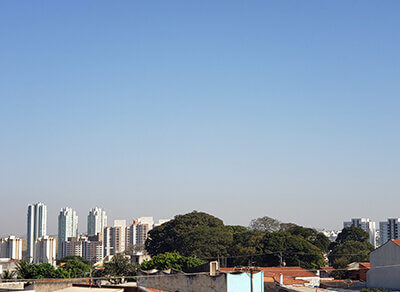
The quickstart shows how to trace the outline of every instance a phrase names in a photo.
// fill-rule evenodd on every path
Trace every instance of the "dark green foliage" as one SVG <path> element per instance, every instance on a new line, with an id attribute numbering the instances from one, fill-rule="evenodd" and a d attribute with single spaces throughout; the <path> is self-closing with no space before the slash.
<path id="1" fill-rule="evenodd" d="M 374 289 L 370 288 L 363 288 L 359 291 L 362 292 L 385 292 L 387 291 L 386 289 L 372 288 Z"/>
<path id="2" fill-rule="evenodd" d="M 140 265 L 140 269 L 145 270 L 153 270 L 151 269 L 164 270 L 171 269 L 171 268 L 182 271 L 185 271 L 189 269 L 206 263 L 207 262 L 197 258 L 181 256 L 178 252 L 171 253 L 167 253 L 161 254 L 155 256 L 150 260 L 146 260 Z"/>
<path id="3" fill-rule="evenodd" d="M 177 215 L 174 219 L 155 228 L 149 232 L 149 237 L 146 241 L 146 249 L 150 255 L 154 256 L 161 253 L 172 252 L 176 251 L 184 256 L 191 256 L 201 258 L 210 258 L 220 256 L 227 256 L 229 247 L 232 242 L 232 234 L 229 229 L 224 226 L 222 220 L 208 214 L 196 211 L 183 215 Z"/>
<path id="4" fill-rule="evenodd" d="M 68 259 L 66 260 L 68 261 L 63 262 L 64 264 L 58 268 L 67 272 L 68 273 L 70 278 L 81 278 L 86 277 L 90 275 L 91 266 L 89 264 L 85 263 L 79 259 L 79 257 L 72 257 Z"/>
<path id="5" fill-rule="evenodd" d="M 336 245 L 349 241 L 368 242 L 369 238 L 369 234 L 367 232 L 360 228 L 356 227 L 347 227 L 342 229 L 335 241 L 330 245 L 330 249 L 332 250 Z"/>
<path id="6" fill-rule="evenodd" d="M 266 216 L 260 218 L 254 219 L 250 222 L 249 229 L 255 231 L 268 232 L 272 232 L 279 231 L 281 228 L 281 222 L 273 218 Z"/>
<path id="7" fill-rule="evenodd" d="M 16 277 L 16 272 L 14 271 L 7 270 L 3 271 L 3 272 L 0 278 L 3 279 L 12 279 Z"/>
<path id="8" fill-rule="evenodd" d="M 25 279 L 36 279 L 59 278 L 69 278 L 70 276 L 68 272 L 62 269 L 57 269 L 50 264 L 46 263 L 37 264 L 33 264 L 25 262 L 21 262 L 17 264 L 16 272 L 17 271 L 18 278 Z"/>
<path id="9" fill-rule="evenodd" d="M 91 262 L 82 257 L 78 256 L 66 256 L 66 257 L 59 259 L 57 259 L 57 265 L 61 264 L 59 263 L 64 263 L 69 261 L 72 260 L 77 260 L 89 266 L 91 266 Z"/>
<path id="10" fill-rule="evenodd" d="M 369 262 L 369 255 L 375 248 L 368 242 L 351 241 L 353 240 L 338 244 L 336 245 L 329 255 L 329 260 L 333 267 L 337 269 L 346 269 L 350 263 L 355 262 Z M 341 279 L 348 277 L 348 271 L 338 271 L 333 272 L 333 277 Z"/>
<path id="11" fill-rule="evenodd" d="M 237 266 L 248 265 L 253 261 L 255 257 L 250 255 L 259 254 L 263 252 L 263 246 L 261 242 L 264 234 L 263 232 L 249 230 L 241 226 L 227 226 L 231 231 L 233 235 L 233 241 L 231 246 L 229 249 L 229 254 L 233 256 L 228 259 L 227 266 Z"/>
<path id="12" fill-rule="evenodd" d="M 354 227 L 348 227 L 344 228 L 335 241 L 331 243 L 330 247 L 331 251 L 328 257 L 331 265 L 335 268 L 340 270 L 332 272 L 332 275 L 336 278 L 341 279 L 348 278 L 349 272 L 342 269 L 346 269 L 350 263 L 355 262 L 369 262 L 369 255 L 375 248 L 368 242 L 369 238 L 369 234 L 365 231 L 360 228 Z"/>
<path id="13" fill-rule="evenodd" d="M 264 257 L 263 255 L 261 265 L 272 266 L 278 266 L 280 262 L 279 252 L 282 252 L 283 259 L 286 263 L 287 266 L 300 266 L 304 268 L 318 268 L 324 265 L 325 263 L 322 252 L 319 248 L 299 236 L 293 235 L 284 231 L 280 231 L 278 232 L 266 233 L 262 240 Z"/>
<path id="14" fill-rule="evenodd" d="M 286 230 L 287 232 L 293 235 L 302 237 L 304 239 L 309 242 L 323 251 L 328 251 L 330 242 L 329 238 L 324 235 L 323 233 L 319 232 L 314 229 L 295 225 L 290 227 Z"/>
<path id="15" fill-rule="evenodd" d="M 111 283 L 116 284 L 122 282 L 121 278 L 128 276 L 136 276 L 136 267 L 131 263 L 130 259 L 121 253 L 122 254 L 117 254 L 112 258 L 110 262 L 104 264 L 104 270 L 96 270 L 94 276 L 97 277 L 107 277 Z"/>

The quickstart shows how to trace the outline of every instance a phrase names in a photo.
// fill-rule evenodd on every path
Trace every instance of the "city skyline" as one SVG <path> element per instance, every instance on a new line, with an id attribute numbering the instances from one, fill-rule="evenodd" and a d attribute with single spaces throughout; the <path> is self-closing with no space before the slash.
<path id="1" fill-rule="evenodd" d="M 47 219 L 46 226 L 46 235 L 53 236 L 58 236 L 59 232 L 59 217 L 61 213 L 72 212 L 80 224 L 76 234 L 89 234 L 87 229 L 88 225 L 88 214 L 95 210 L 100 210 L 108 214 L 108 210 L 100 207 L 92 207 L 85 211 L 87 212 L 80 215 L 83 216 L 84 220 L 78 220 L 79 216 L 77 211 L 73 207 L 67 206 L 62 207 L 56 212 L 57 216 L 55 216 L 54 220 L 49 219 L 47 214 L 49 209 L 45 202 L 39 202 L 37 203 L 28 204 L 28 211 L 31 206 L 35 207 L 36 205 L 45 206 Z M 129 225 L 138 218 L 149 218 L 145 217 L 151 214 L 151 218 L 155 218 L 154 223 L 159 220 L 162 220 L 166 218 L 172 219 L 177 215 L 183 215 L 184 213 L 175 214 L 169 217 L 164 217 L 146 212 L 144 212 L 145 216 L 141 215 L 136 214 L 129 217 L 116 217 L 109 220 L 107 214 L 106 217 L 108 222 L 104 227 L 114 227 L 116 221 L 125 221 L 126 225 Z M 282 220 L 279 218 L 273 218 L 285 223 L 292 223 L 307 227 L 314 228 L 318 230 L 333 230 L 340 231 L 347 222 L 346 218 L 338 218 L 338 223 L 333 227 L 318 225 L 303 225 L 298 222 L 291 222 Z M 376 228 L 379 229 L 379 224 L 393 218 L 395 219 L 400 218 L 400 215 L 396 216 L 386 216 L 382 218 L 375 218 L 366 214 L 362 214 L 365 216 L 354 216 L 354 214 L 348 218 L 355 219 L 363 219 L 365 218 L 376 223 Z M 9 236 L 17 236 L 21 238 L 27 238 L 27 222 L 25 218 L 24 226 L 25 232 L 18 232 L 15 230 L 11 232 L 3 234 L 0 234 L 0 238 L 5 238 Z M 248 224 L 231 224 L 221 217 L 218 217 L 228 225 L 241 225 L 246 227 L 249 226 L 251 220 L 257 218 L 251 218 Z M 50 232 L 48 227 L 49 225 L 53 226 Z M 195 210 L 197 211 L 208 212 L 201 210 Z M 193 210 L 186 212 L 188 213 L 194 210 Z M 209 213 L 214 216 L 217 215 Z"/>
<path id="2" fill-rule="evenodd" d="M 100 206 L 106 209 L 110 220 L 155 214 L 163 219 L 197 210 L 215 215 L 228 224 L 248 225 L 251 219 L 266 216 L 306 226 L 340 228 L 343 218 L 368 217 L 378 221 L 388 217 L 398 217 L 397 207 L 400 203 L 400 138 L 397 131 L 400 120 L 400 73 L 399 2 L 310 1 L 305 3 L 292 1 L 169 1 L 143 2 L 121 1 L 117 4 L 100 0 L 95 5 L 89 1 L 77 3 L 65 1 L 26 2 L 4 1 L 0 2 L 0 33 L 5 41 L 0 50 L 0 162 L 0 195 L 7 202 L 0 205 L 0 234 L 25 233 L 25 206 L 32 201 L 44 201 L 48 206 L 48 231 L 55 235 L 58 209 L 68 206 L 74 208 L 80 217 L 79 230 L 86 231 L 83 218 L 91 207 Z"/>

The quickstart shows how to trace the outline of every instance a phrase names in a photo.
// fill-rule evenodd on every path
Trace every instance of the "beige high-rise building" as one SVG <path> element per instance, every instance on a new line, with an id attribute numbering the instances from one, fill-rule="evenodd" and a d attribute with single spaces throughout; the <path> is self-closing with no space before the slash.
<path id="1" fill-rule="evenodd" d="M 14 236 L 10 236 L 7 238 L 1 239 L 0 242 L 0 258 L 9 258 L 13 260 L 22 260 L 22 239 L 18 238 Z"/>
<path id="2" fill-rule="evenodd" d="M 103 235 L 104 245 L 104 256 L 113 255 L 124 252 L 126 247 L 125 243 L 126 239 L 126 221 L 124 220 L 115 220 L 114 223 L 114 227 L 106 227 L 105 226 Z"/>
<path id="3" fill-rule="evenodd" d="M 34 257 L 34 263 L 49 263 L 53 265 L 54 267 L 56 264 L 56 239 L 48 236 L 42 236 L 44 237 L 37 238 L 35 242 Z"/>

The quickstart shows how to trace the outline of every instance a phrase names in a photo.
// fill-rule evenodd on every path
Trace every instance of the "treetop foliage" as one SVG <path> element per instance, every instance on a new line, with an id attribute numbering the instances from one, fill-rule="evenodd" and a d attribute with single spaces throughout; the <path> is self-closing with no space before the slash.
<path id="1" fill-rule="evenodd" d="M 222 220 L 208 214 L 201 212 L 194 211 L 184 215 L 178 215 L 172 220 L 152 229 L 149 233 L 149 237 L 146 241 L 146 250 L 153 256 L 162 253 L 175 251 L 185 256 L 192 256 L 200 258 L 207 258 L 228 255 L 228 248 L 232 241 L 232 234 L 229 229 L 225 227 Z"/>
<path id="2" fill-rule="evenodd" d="M 183 271 L 185 271 L 191 268 L 207 263 L 206 261 L 197 258 L 181 256 L 179 253 L 175 252 L 171 253 L 168 252 L 163 254 L 159 254 L 155 256 L 150 260 L 146 260 L 140 265 L 140 269 L 145 270 L 150 270 L 154 269 L 161 270 L 173 269 Z"/>

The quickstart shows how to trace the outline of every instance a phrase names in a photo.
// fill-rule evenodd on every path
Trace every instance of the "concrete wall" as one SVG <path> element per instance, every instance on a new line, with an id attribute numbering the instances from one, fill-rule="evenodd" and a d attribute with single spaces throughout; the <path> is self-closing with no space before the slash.
<path id="1" fill-rule="evenodd" d="M 146 277 L 138 277 L 138 286 L 143 287 L 164 290 L 178 292 L 227 292 L 226 278 L 226 274 L 220 274 L 216 276 L 212 277 L 206 274 L 201 274 L 193 275 L 187 274 L 180 273 L 176 274 L 159 274 L 143 275 Z"/>
<path id="2" fill-rule="evenodd" d="M 382 288 L 400 290 L 400 246 L 390 241 L 385 244 L 371 253 L 370 258 L 371 267 L 367 274 L 367 284 L 369 288 Z"/>

